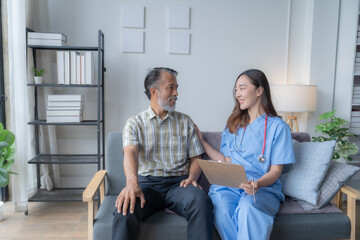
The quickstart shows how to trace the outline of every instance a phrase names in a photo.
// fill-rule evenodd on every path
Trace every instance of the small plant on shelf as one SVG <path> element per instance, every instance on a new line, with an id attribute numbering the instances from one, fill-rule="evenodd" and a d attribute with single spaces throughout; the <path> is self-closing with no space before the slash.
<path id="1" fill-rule="evenodd" d="M 45 73 L 45 69 L 41 69 L 39 70 L 35 67 L 33 67 L 33 69 L 35 76 L 40 77 Z"/>
<path id="2" fill-rule="evenodd" d="M 341 158 L 351 161 L 353 159 L 349 156 L 357 154 L 359 150 L 358 146 L 354 143 L 349 141 L 347 137 L 357 137 L 357 135 L 349 131 L 349 128 L 343 126 L 349 123 L 344 119 L 335 117 L 335 110 L 328 112 L 324 113 L 319 116 L 319 120 L 329 120 L 325 123 L 321 123 L 316 126 L 315 132 L 321 132 L 329 137 L 322 136 L 312 137 L 312 141 L 317 142 L 321 142 L 334 140 L 336 141 L 336 145 L 334 150 L 333 159 L 334 160 Z"/>
<path id="3" fill-rule="evenodd" d="M 43 80 L 43 74 L 45 73 L 45 69 L 40 69 L 40 70 L 35 67 L 33 67 L 33 71 L 35 76 L 34 75 L 34 80 L 36 84 L 42 84 Z"/>

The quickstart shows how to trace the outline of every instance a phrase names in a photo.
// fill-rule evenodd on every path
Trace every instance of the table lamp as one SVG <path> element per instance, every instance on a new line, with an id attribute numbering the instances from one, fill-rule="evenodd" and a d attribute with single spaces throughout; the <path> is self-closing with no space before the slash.
<path id="1" fill-rule="evenodd" d="M 296 132 L 299 132 L 298 124 L 297 120 L 297 116 L 293 116 L 293 112 L 314 112 L 316 108 L 316 94 L 317 86 L 311 85 L 274 85 L 276 84 L 270 86 L 272 95 L 272 98 L 275 109 L 279 112 L 291 112 L 292 114 L 291 116 L 287 116 L 287 122 L 290 127 L 293 133 L 293 126 L 295 126 Z"/>

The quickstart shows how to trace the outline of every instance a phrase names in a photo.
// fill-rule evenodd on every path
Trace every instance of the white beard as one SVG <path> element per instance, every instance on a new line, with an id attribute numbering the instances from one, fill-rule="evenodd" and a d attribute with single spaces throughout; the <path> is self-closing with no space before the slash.
<path id="1" fill-rule="evenodd" d="M 174 111 L 176 106 L 175 103 L 172 107 L 169 105 L 169 101 L 172 99 L 175 99 L 176 101 L 177 97 L 171 97 L 167 99 L 162 100 L 162 97 L 160 93 L 159 94 L 158 103 L 162 108 L 168 112 L 170 112 L 170 113 Z"/>

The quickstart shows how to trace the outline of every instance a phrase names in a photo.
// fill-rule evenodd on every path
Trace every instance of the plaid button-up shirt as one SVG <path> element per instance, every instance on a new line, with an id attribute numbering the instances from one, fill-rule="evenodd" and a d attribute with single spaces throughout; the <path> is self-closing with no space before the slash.
<path id="1" fill-rule="evenodd" d="M 163 121 L 155 114 L 150 106 L 146 111 L 142 112 L 131 118 L 127 121 L 123 130 L 123 147 L 130 145 L 134 145 L 138 147 L 138 155 L 139 165 L 138 174 L 144 176 L 181 176 L 189 173 L 190 158 L 200 155 L 204 152 L 196 131 L 194 127 L 194 123 L 188 115 L 176 111 L 167 114 Z"/>

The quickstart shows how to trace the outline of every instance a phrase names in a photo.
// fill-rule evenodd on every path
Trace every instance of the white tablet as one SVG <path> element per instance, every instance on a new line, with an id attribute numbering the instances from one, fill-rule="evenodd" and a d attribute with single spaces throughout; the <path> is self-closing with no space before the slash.
<path id="1" fill-rule="evenodd" d="M 246 183 L 248 182 L 245 171 L 243 165 L 238 164 L 234 164 L 220 161 L 207 160 L 197 159 L 199 164 L 206 177 L 211 184 L 221 185 L 230 187 L 239 188 L 240 183 Z"/>

